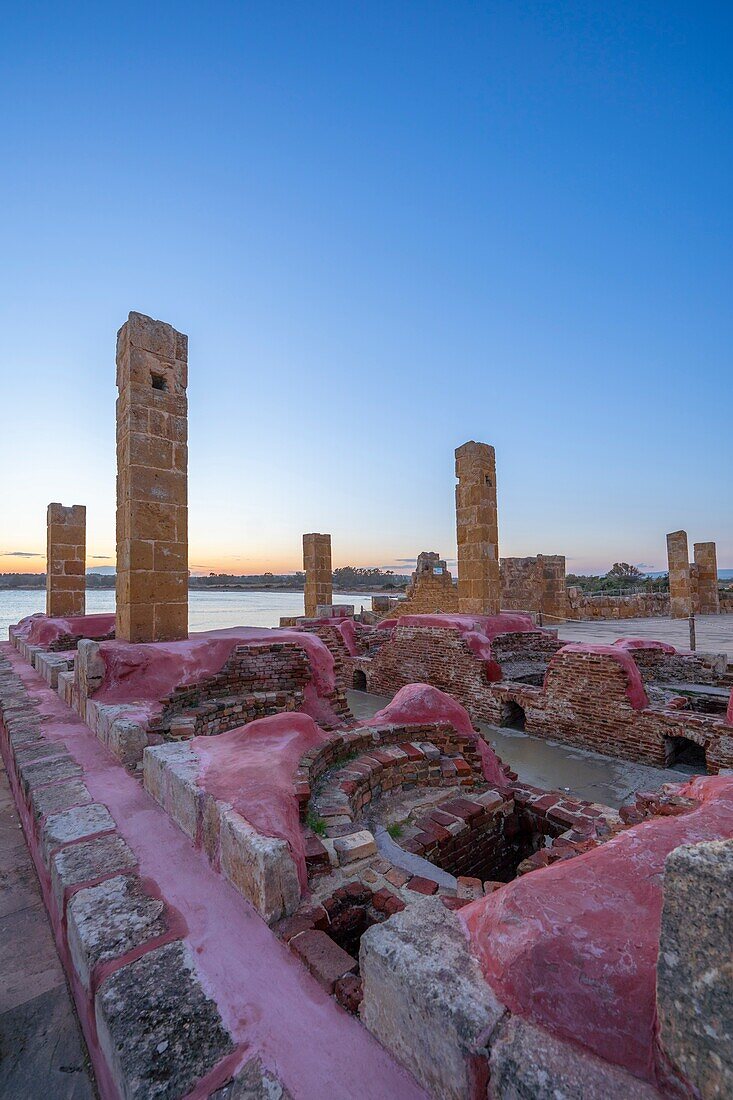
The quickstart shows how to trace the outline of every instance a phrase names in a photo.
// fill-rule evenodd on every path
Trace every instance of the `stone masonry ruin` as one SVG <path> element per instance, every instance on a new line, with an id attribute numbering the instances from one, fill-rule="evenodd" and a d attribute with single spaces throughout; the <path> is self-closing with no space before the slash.
<path id="1" fill-rule="evenodd" d="M 103 1099 L 290 1100 L 330 1095 L 359 1100 L 548 1100 L 558 1096 L 598 1100 L 718 1100 L 733 1094 L 733 992 L 730 968 L 733 811 L 733 703 L 725 655 L 686 652 L 652 639 L 620 638 L 611 646 L 565 644 L 535 616 L 552 622 L 564 599 L 564 558 L 499 559 L 494 448 L 472 441 L 456 450 L 457 587 L 439 554 L 420 553 L 407 600 L 377 622 L 332 602 L 330 535 L 305 535 L 306 615 L 276 630 L 244 626 L 189 634 L 187 627 L 187 340 L 171 326 L 132 312 L 118 339 L 118 583 L 116 616 L 85 616 L 83 602 L 61 603 L 10 628 L 11 645 L 0 643 L 0 749 Z M 528 782 L 499 759 L 489 739 L 502 725 L 527 735 L 657 767 L 680 761 L 679 781 L 636 792 L 617 809 Z M 84 544 L 56 519 L 49 523 L 49 577 L 83 577 Z M 687 605 L 710 609 L 715 547 L 697 543 L 690 571 L 686 538 L 672 543 L 690 573 Z M 356 683 L 388 698 L 369 718 L 346 697 Z"/>

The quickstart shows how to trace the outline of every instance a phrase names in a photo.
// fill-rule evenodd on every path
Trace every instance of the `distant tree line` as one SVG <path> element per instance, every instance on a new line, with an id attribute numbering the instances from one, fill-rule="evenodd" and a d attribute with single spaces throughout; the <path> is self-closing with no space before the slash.
<path id="1" fill-rule="evenodd" d="M 654 578 L 646 576 L 635 566 L 625 562 L 616 562 L 604 576 L 566 574 L 566 585 L 580 588 L 585 593 L 592 594 L 617 591 L 660 593 L 669 592 L 669 578 L 667 574 Z"/>

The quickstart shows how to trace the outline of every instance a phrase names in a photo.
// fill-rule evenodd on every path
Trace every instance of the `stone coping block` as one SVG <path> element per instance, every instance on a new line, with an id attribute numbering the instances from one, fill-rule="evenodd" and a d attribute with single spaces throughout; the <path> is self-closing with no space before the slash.
<path id="1" fill-rule="evenodd" d="M 341 865 L 375 855 L 377 851 L 376 841 L 372 833 L 367 830 L 362 830 L 343 836 L 334 838 L 333 843 Z"/>
<path id="2" fill-rule="evenodd" d="M 82 773 L 82 769 L 67 752 L 49 759 L 37 761 L 22 762 L 17 765 L 17 776 L 26 797 L 30 796 L 37 788 L 64 780 L 80 777 Z"/>
<path id="3" fill-rule="evenodd" d="M 65 897 L 68 892 L 79 886 L 94 884 L 116 873 L 130 870 L 137 865 L 137 858 L 124 840 L 118 834 L 107 834 L 96 839 L 67 846 L 54 854 L 51 861 L 51 887 L 59 913 L 63 914 Z"/>
<path id="4" fill-rule="evenodd" d="M 488 1079 L 488 1042 L 505 1011 L 482 976 L 478 963 L 470 952 L 467 938 L 456 917 L 435 897 L 423 897 L 382 924 L 374 925 L 361 936 L 360 968 L 365 994 L 359 1011 L 363 1022 L 382 1044 L 408 1069 L 430 1094 L 445 1100 L 472 1100 L 485 1093 Z"/>
<path id="5" fill-rule="evenodd" d="M 220 820 L 220 860 L 222 873 L 256 909 L 268 924 L 294 913 L 300 903 L 300 888 L 296 866 L 286 840 L 261 835 L 243 818 L 230 808 L 222 814 Z"/>
<path id="6" fill-rule="evenodd" d="M 122 967 L 102 982 L 95 998 L 95 1012 L 99 1042 L 121 1097 L 125 1100 L 166 1100 L 187 1095 L 201 1078 L 211 1071 L 223 1057 L 232 1052 L 234 1045 L 222 1022 L 215 1004 L 206 995 L 198 979 L 190 950 L 184 942 L 178 941 L 150 951 L 134 962 Z"/>
<path id="7" fill-rule="evenodd" d="M 292 914 L 300 903 L 300 888 L 295 861 L 285 840 L 260 834 L 226 802 L 216 800 L 205 792 L 197 783 L 201 765 L 199 759 L 188 743 L 180 742 L 146 748 L 143 760 L 144 786 L 193 842 L 202 845 L 214 864 L 218 856 L 221 872 L 269 923 Z"/>
<path id="8" fill-rule="evenodd" d="M 705 1100 L 722 1100 L 733 1095 L 733 884 L 733 839 L 677 847 L 666 857 L 664 877 L 664 894 L 657 973 L 657 1009 L 660 1041 L 665 1054 L 680 1073 Z"/>
<path id="9" fill-rule="evenodd" d="M 500 1024 L 492 1044 L 490 1063 L 491 1071 L 488 1100 L 519 1100 L 526 1097 L 535 1100 L 617 1100 L 662 1100 L 662 1094 L 648 1084 L 577 1046 L 562 1041 L 545 1030 L 514 1015 Z"/>
<path id="10" fill-rule="evenodd" d="M 95 968 L 102 963 L 117 959 L 144 944 L 164 935 L 168 927 L 165 915 L 165 904 L 161 899 L 150 896 L 145 890 L 140 879 L 134 875 L 118 875 L 91 887 L 80 889 L 70 900 L 67 907 L 67 935 L 73 965 L 84 987 L 90 991 Z"/>
<path id="11" fill-rule="evenodd" d="M 86 786 L 80 779 L 73 778 L 47 786 L 39 788 L 31 792 L 30 802 L 32 811 L 35 819 L 55 814 L 73 807 L 88 804 L 93 800 Z"/>
<path id="12" fill-rule="evenodd" d="M 48 816 L 44 822 L 41 835 L 41 850 L 45 866 L 50 867 L 51 854 L 57 848 L 86 838 L 90 839 L 98 834 L 109 832 L 115 830 L 115 823 L 106 806 L 100 803 L 92 803 L 88 805 L 76 807 Z"/>
<path id="13" fill-rule="evenodd" d="M 256 1057 L 249 1060 L 238 1074 L 222 1088 L 211 1094 L 209 1100 L 293 1100 L 292 1095 L 273 1072 L 265 1068 L 260 1058 Z"/>

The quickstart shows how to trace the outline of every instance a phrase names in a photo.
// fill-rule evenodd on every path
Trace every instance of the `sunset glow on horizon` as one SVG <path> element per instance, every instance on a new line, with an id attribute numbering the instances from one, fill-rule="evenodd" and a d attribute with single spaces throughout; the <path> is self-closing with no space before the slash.
<path id="1" fill-rule="evenodd" d="M 733 107 L 728 93 L 730 12 L 678 10 L 660 3 L 625 9 L 566 4 L 348 8 L 222 5 L 215 14 L 163 4 L 124 10 L 13 10 L 3 35 L 4 156 L 15 168 L 0 181 L 5 225 L 0 302 L 0 572 L 44 572 L 47 503 L 86 504 L 88 568 L 115 565 L 115 333 L 132 309 L 169 322 L 189 337 L 189 560 L 192 573 L 289 573 L 302 568 L 302 532 L 331 532 L 334 565 L 381 566 L 409 573 L 422 549 L 455 559 L 453 449 L 472 438 L 496 447 L 501 556 L 565 554 L 568 572 L 604 573 L 619 559 L 652 571 L 666 568 L 665 534 L 684 527 L 691 542 L 715 540 L 720 568 L 733 568 L 730 419 L 733 255 L 728 181 L 733 173 Z"/>

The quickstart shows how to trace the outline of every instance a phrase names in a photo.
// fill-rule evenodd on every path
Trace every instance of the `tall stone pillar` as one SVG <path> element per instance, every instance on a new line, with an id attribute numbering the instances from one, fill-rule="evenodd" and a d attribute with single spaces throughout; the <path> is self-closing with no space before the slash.
<path id="1" fill-rule="evenodd" d="M 456 508 L 458 559 L 458 595 L 459 613 L 490 615 L 498 614 L 501 606 L 501 589 L 498 547 L 498 531 L 495 456 L 494 448 L 487 444 L 470 441 L 455 450 L 455 472 L 458 482 L 456 489 Z"/>
<path id="2" fill-rule="evenodd" d="M 50 617 L 84 616 L 85 612 L 86 507 L 79 505 L 65 507 L 58 503 L 50 503 L 47 510 L 46 609 L 46 614 Z"/>
<path id="3" fill-rule="evenodd" d="M 308 533 L 303 535 L 303 561 L 305 573 L 305 617 L 315 618 L 318 605 L 331 605 L 333 600 L 332 577 L 331 534 Z"/>
<path id="4" fill-rule="evenodd" d="M 682 530 L 667 534 L 667 543 L 669 578 L 670 606 L 670 613 L 673 618 L 687 618 L 692 611 L 689 553 L 687 535 L 685 531 Z"/>
<path id="5" fill-rule="evenodd" d="M 117 335 L 117 529 L 116 638 L 134 642 L 152 642 L 187 638 L 188 632 L 187 442 L 187 337 L 164 323 L 132 311 Z"/>
<path id="6" fill-rule="evenodd" d="M 701 614 L 718 614 L 720 610 L 718 584 L 718 575 L 716 546 L 714 542 L 694 543 L 694 562 L 697 567 L 698 579 L 698 596 L 699 610 Z"/>

